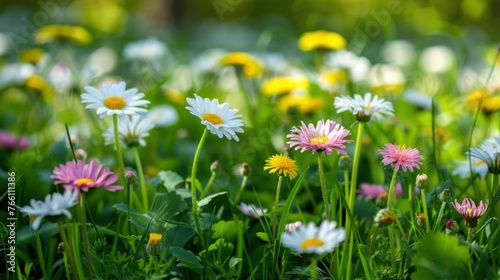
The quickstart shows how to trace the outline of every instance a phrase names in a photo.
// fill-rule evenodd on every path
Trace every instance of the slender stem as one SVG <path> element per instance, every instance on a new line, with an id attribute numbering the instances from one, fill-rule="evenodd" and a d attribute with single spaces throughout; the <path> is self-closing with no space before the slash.
<path id="1" fill-rule="evenodd" d="M 328 196 L 325 183 L 323 165 L 322 161 L 321 152 L 319 152 L 318 154 L 317 152 L 318 164 L 318 170 L 320 179 L 320 183 L 321 187 L 323 200 L 325 212 L 326 212 L 326 219 L 330 221 L 330 209 L 328 200 Z"/>
<path id="2" fill-rule="evenodd" d="M 65 269 L 66 277 L 66 279 L 71 279 L 70 270 L 69 272 L 68 258 L 67 253 L 64 247 L 63 249 L 63 257 Z"/>
<path id="3" fill-rule="evenodd" d="M 88 279 L 93 279 L 93 275 L 92 266 L 90 258 L 90 254 L 89 243 L 87 228 L 86 218 L 85 201 L 85 194 L 81 192 L 80 197 L 80 203 L 79 208 L 80 220 L 82 227 L 82 236 L 83 240 L 86 259 L 88 272 Z"/>
<path id="4" fill-rule="evenodd" d="M 58 222 L 59 231 L 63 244 L 65 253 L 69 256 L 69 261 L 71 269 L 73 273 L 73 279 L 77 279 L 78 272 L 80 271 L 76 265 L 75 266 L 74 254 L 71 245 L 66 236 L 66 233 L 61 221 Z"/>
<path id="5" fill-rule="evenodd" d="M 312 280 L 316 280 L 318 279 L 317 266 L 317 259 L 315 256 L 312 260 L 312 263 L 310 267 L 311 267 L 311 278 Z"/>
<path id="6" fill-rule="evenodd" d="M 280 192 L 282 181 L 283 176 L 279 176 L 276 193 L 275 200 L 273 218 L 273 236 L 276 243 L 277 235 L 276 237 L 277 220 L 277 216 L 279 200 Z"/>
<path id="7" fill-rule="evenodd" d="M 430 217 L 428 215 L 427 204 L 426 200 L 425 189 L 421 189 L 422 203 L 424 213 L 425 217 L 426 229 L 427 231 L 431 229 L 430 226 L 430 220 L 429 222 Z"/>
<path id="8" fill-rule="evenodd" d="M 353 162 L 352 174 L 350 188 L 349 193 L 348 210 L 350 213 L 346 215 L 346 240 L 350 241 L 344 248 L 344 256 L 346 252 L 348 257 L 344 258 L 344 264 L 346 264 L 346 279 L 352 279 L 352 257 L 354 242 L 353 243 L 354 223 L 354 211 L 355 195 L 357 184 L 357 176 L 359 167 L 359 163 L 361 151 L 361 142 L 364 124 L 361 121 L 358 125 L 358 130 L 356 140 L 356 144 Z"/>
<path id="9" fill-rule="evenodd" d="M 136 164 L 141 190 L 143 208 L 147 211 L 149 211 L 149 206 L 147 189 L 145 181 L 143 169 L 142 164 L 140 158 L 138 147 L 137 146 L 133 148 L 134 152 L 134 156 L 135 158 Z"/>
<path id="10" fill-rule="evenodd" d="M 438 228 L 442 218 L 444 211 L 444 210 L 446 206 L 446 202 L 442 202 L 442 204 L 436 220 L 433 227 L 433 230 L 436 230 Z M 426 218 L 427 220 L 427 217 Z"/>
<path id="11" fill-rule="evenodd" d="M 193 217 L 195 222 L 199 237 L 200 241 L 202 247 L 204 247 L 204 239 L 202 231 L 198 214 L 197 196 L 196 189 L 196 178 L 197 164 L 202 147 L 204 142 L 208 135 L 208 129 L 205 129 L 201 138 L 194 156 L 192 167 L 191 178 L 191 184 L 192 204 L 192 208 Z"/>
<path id="12" fill-rule="evenodd" d="M 388 196 L 387 207 L 387 208 L 390 212 L 392 208 L 392 200 L 395 199 L 395 187 L 397 179 L 397 173 L 399 173 L 395 170 L 394 169 L 390 184 Z"/>
<path id="13" fill-rule="evenodd" d="M 248 176 L 243 176 L 242 182 L 240 188 L 240 189 L 234 201 L 234 205 L 236 205 L 239 201 L 241 197 L 241 193 L 242 193 L 245 187 L 247 182 Z"/>
<path id="14" fill-rule="evenodd" d="M 127 215 L 128 232 L 129 236 L 131 233 L 131 229 L 130 214 L 130 210 L 132 205 L 131 196 L 131 191 L 132 185 L 129 179 L 127 178 Z"/>
<path id="15" fill-rule="evenodd" d="M 473 229 L 469 227 L 468 227 L 467 242 L 470 243 L 471 243 L 472 239 L 472 237 Z"/>
<path id="16" fill-rule="evenodd" d="M 392 231 L 392 226 L 390 226 L 386 229 L 388 229 L 389 239 L 390 250 L 391 260 L 391 266 L 394 267 L 395 267 L 396 259 L 396 255 L 394 246 L 393 242 L 395 241 L 394 234 Z"/>
<path id="17" fill-rule="evenodd" d="M 211 176 L 205 188 L 204 189 L 202 196 L 204 197 L 208 194 L 211 187 L 215 179 L 217 174 L 216 172 L 212 172 Z"/>
<path id="18" fill-rule="evenodd" d="M 119 136 L 118 127 L 118 117 L 115 113 L 113 116 L 114 135 L 115 139 L 115 145 L 117 160 L 120 170 L 122 180 L 124 177 L 125 179 L 125 168 L 122 155 L 122 149 Z"/>
<path id="19" fill-rule="evenodd" d="M 44 279 L 50 279 L 46 276 L 48 276 L 45 265 L 45 263 L 42 249 L 41 242 L 38 230 L 35 230 L 34 232 L 36 241 L 37 249 L 38 256 L 42 273 Z"/>
<path id="20" fill-rule="evenodd" d="M 347 197 L 347 196 L 349 192 L 349 172 L 350 171 L 346 170 L 344 172 L 344 192 L 343 197 Z M 340 201 L 340 210 L 338 216 L 339 225 L 340 224 L 342 224 L 342 210 L 346 208 L 345 207 L 342 202 L 342 198 Z"/>

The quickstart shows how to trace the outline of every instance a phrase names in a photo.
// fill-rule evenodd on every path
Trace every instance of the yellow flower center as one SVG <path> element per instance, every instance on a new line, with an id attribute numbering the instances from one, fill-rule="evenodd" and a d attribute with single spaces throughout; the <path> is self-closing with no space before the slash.
<path id="1" fill-rule="evenodd" d="M 475 164 L 476 168 L 478 166 L 484 165 L 482 164 L 485 164 L 485 162 L 481 160 L 478 160 Z"/>
<path id="2" fill-rule="evenodd" d="M 472 211 L 471 207 L 470 209 L 469 207 L 467 210 L 468 215 L 471 215 Z"/>
<path id="3" fill-rule="evenodd" d="M 77 180 L 76 179 L 75 183 L 80 186 L 81 185 L 87 184 L 91 184 L 95 182 L 95 181 L 89 178 L 81 178 Z"/>
<path id="4" fill-rule="evenodd" d="M 310 143 L 314 145 L 319 145 L 326 144 L 329 140 L 330 139 L 324 136 L 316 136 L 316 137 L 309 139 Z"/>
<path id="5" fill-rule="evenodd" d="M 106 107 L 110 109 L 123 109 L 126 105 L 127 104 L 125 100 L 121 97 L 117 96 L 109 96 L 111 97 L 107 97 L 103 102 Z"/>
<path id="6" fill-rule="evenodd" d="M 223 124 L 224 122 L 224 121 L 221 117 L 216 114 L 212 113 L 206 113 L 202 115 L 202 118 L 207 121 L 214 125 Z"/>
<path id="7" fill-rule="evenodd" d="M 370 110 L 371 106 L 368 104 L 364 106 L 366 110 Z"/>
<path id="8" fill-rule="evenodd" d="M 316 237 L 312 237 L 314 238 L 307 239 L 302 242 L 300 246 L 301 246 L 302 249 L 306 249 L 312 247 L 319 247 L 324 245 L 324 242 L 320 239 Z"/>

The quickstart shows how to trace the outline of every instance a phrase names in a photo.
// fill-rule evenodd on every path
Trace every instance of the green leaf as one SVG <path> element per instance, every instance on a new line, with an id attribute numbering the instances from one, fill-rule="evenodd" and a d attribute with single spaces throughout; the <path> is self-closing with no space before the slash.
<path id="1" fill-rule="evenodd" d="M 257 236 L 264 241 L 270 243 L 270 240 L 268 234 L 264 232 L 260 232 L 256 233 Z"/>
<path id="2" fill-rule="evenodd" d="M 232 255 L 234 250 L 234 248 L 233 244 L 226 242 L 224 238 L 220 238 L 213 243 L 209 245 L 207 249 L 200 252 L 200 256 L 204 258 L 209 260 L 211 262 L 216 262 L 225 263 L 227 259 L 228 259 L 233 256 Z"/>
<path id="3" fill-rule="evenodd" d="M 430 232 L 423 238 L 418 246 L 418 251 L 415 255 L 413 261 L 417 269 L 417 271 L 411 275 L 411 279 L 465 279 L 468 274 L 469 252 L 466 246 L 459 244 L 459 240 L 457 236 L 451 236 L 440 232 L 436 233 Z"/>
<path id="4" fill-rule="evenodd" d="M 195 232 L 192 228 L 185 226 L 179 225 L 174 227 L 167 230 L 167 232 L 166 237 L 171 247 L 172 246 L 184 247 L 187 242 L 192 238 Z"/>
<path id="5" fill-rule="evenodd" d="M 198 206 L 201 207 L 202 207 L 208 204 L 212 199 L 216 197 L 228 193 L 226 192 L 220 192 L 208 196 L 199 201 L 198 202 Z"/>
<path id="6" fill-rule="evenodd" d="M 237 237 L 237 227 L 240 227 L 245 229 L 245 224 L 241 221 L 238 220 L 238 224 L 234 221 L 220 221 L 212 226 L 212 232 L 213 230 L 212 238 L 217 239 L 221 237 L 223 237 L 227 240 L 231 242 L 235 241 Z"/>
<path id="7" fill-rule="evenodd" d="M 233 268 L 234 267 L 241 261 L 242 261 L 242 258 L 232 257 L 229 262 L 229 268 Z"/>
<path id="8" fill-rule="evenodd" d="M 176 186 L 184 182 L 184 178 L 178 174 L 172 171 L 160 171 L 157 176 L 152 182 L 152 186 L 157 187 L 162 184 L 169 192 L 175 190 Z"/>
<path id="9" fill-rule="evenodd" d="M 203 267 L 200 261 L 196 255 L 191 251 L 186 250 L 180 247 L 174 246 L 172 248 L 171 246 L 171 251 L 172 255 L 178 259 L 181 264 L 189 268 L 193 269 L 194 272 L 200 273 Z"/>

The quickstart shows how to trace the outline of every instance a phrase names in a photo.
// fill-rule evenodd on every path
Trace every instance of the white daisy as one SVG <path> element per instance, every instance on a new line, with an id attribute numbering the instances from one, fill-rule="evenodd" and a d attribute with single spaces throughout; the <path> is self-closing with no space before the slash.
<path id="1" fill-rule="evenodd" d="M 334 103 L 335 108 L 337 109 L 337 113 L 348 111 L 352 112 L 358 121 L 363 122 L 367 122 L 372 119 L 379 120 L 385 115 L 393 116 L 394 109 L 391 103 L 375 95 L 374 94 L 373 99 L 371 93 L 366 93 L 364 97 L 360 95 L 356 94 L 353 98 L 349 96 L 345 96 L 336 97 Z"/>
<path id="2" fill-rule="evenodd" d="M 471 175 L 470 174 L 472 169 L 473 174 L 479 174 L 481 178 L 484 178 L 488 172 L 488 167 L 485 161 L 478 159 L 474 157 L 470 157 L 470 163 L 468 160 L 462 161 L 456 161 L 457 167 L 452 171 L 452 175 L 459 175 L 462 179 L 466 178 Z"/>
<path id="3" fill-rule="evenodd" d="M 110 85 L 106 84 L 102 84 L 102 92 L 96 88 L 88 86 L 84 87 L 87 92 L 81 95 L 82 99 L 82 103 L 90 103 L 85 107 L 88 109 L 97 109 L 96 113 L 102 118 L 111 115 L 116 114 L 121 117 L 125 115 L 134 115 L 147 112 L 146 108 L 139 108 L 142 106 L 149 104 L 150 102 L 146 100 L 141 100 L 145 95 L 142 93 L 138 93 L 138 89 L 134 88 L 126 90 L 126 85 L 124 81 L 119 83 L 114 83 Z"/>
<path id="4" fill-rule="evenodd" d="M 481 144 L 477 147 L 473 147 L 469 150 L 468 154 L 472 157 L 476 158 L 485 162 L 488 167 L 488 172 L 494 174 L 500 174 L 500 145 L 496 144 L 494 140 L 487 140 Z"/>
<path id="5" fill-rule="evenodd" d="M 42 219 L 46 216 L 58 216 L 62 214 L 66 216 L 71 220 L 71 214 L 68 209 L 77 204 L 78 200 L 78 191 L 66 190 L 63 194 L 57 193 L 49 194 L 45 197 L 45 201 L 38 201 L 33 199 L 30 201 L 30 205 L 22 207 L 18 207 L 21 212 L 27 215 L 30 215 L 35 217 L 34 221 L 32 221 L 31 226 L 33 230 L 38 230 L 40 226 Z"/>
<path id="6" fill-rule="evenodd" d="M 151 120 L 155 125 L 157 127 L 161 127 L 170 126 L 178 122 L 178 116 L 177 112 L 172 106 L 168 105 L 160 105 L 154 107 L 149 110 L 148 115 Z"/>
<path id="7" fill-rule="evenodd" d="M 211 100 L 207 98 L 204 99 L 195 94 L 195 98 L 187 98 L 187 101 L 190 106 L 185 107 L 193 114 L 202 120 L 202 124 L 213 134 L 215 134 L 220 138 L 227 137 L 229 140 L 234 139 L 239 142 L 239 139 L 235 132 L 243 133 L 242 124 L 241 115 L 235 115 L 239 111 L 235 109 L 229 109 L 229 104 L 227 103 L 219 104 L 219 101 L 215 99 Z"/>
<path id="8" fill-rule="evenodd" d="M 268 211 L 267 209 L 262 209 L 252 204 L 240 203 L 237 207 L 243 214 L 252 218 L 256 219 L 260 217 L 260 216 L 264 216 Z"/>
<path id="9" fill-rule="evenodd" d="M 165 55 L 167 51 L 165 43 L 158 40 L 158 39 L 152 37 L 145 40 L 135 42 L 127 44 L 124 49 L 124 56 L 126 59 L 133 60 L 151 61 L 159 58 Z"/>
<path id="10" fill-rule="evenodd" d="M 337 222 L 333 221 L 328 221 L 324 220 L 318 229 L 315 224 L 311 222 L 306 225 L 301 226 L 299 229 L 289 232 L 282 233 L 282 246 L 289 248 L 298 253 L 314 253 L 319 255 L 325 253 L 333 252 L 336 246 L 345 240 L 345 229 L 341 228 L 336 229 Z"/>
<path id="11" fill-rule="evenodd" d="M 141 146 L 146 146 L 146 141 L 143 139 L 149 135 L 149 131 L 155 127 L 155 126 L 151 119 L 143 115 L 135 115 L 130 117 L 127 117 L 122 121 L 118 123 L 118 130 L 120 141 L 122 146 L 128 147 Z M 103 134 L 105 141 L 105 145 L 115 145 L 114 131 L 114 127 L 112 124 Z"/>

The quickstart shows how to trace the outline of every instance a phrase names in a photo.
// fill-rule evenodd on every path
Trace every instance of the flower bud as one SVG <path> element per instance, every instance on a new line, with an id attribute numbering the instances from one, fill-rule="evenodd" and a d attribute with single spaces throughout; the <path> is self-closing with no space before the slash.
<path id="1" fill-rule="evenodd" d="M 416 219 L 417 225 L 421 227 L 425 227 L 425 220 L 426 218 L 425 213 L 416 213 Z"/>
<path id="2" fill-rule="evenodd" d="M 302 226 L 302 222 L 298 221 L 299 222 L 290 223 L 285 225 L 285 232 L 290 232 L 300 229 Z"/>
<path id="3" fill-rule="evenodd" d="M 349 156 L 350 155 L 342 155 L 339 159 L 338 165 L 340 170 L 345 171 L 349 171 L 352 167 L 352 161 Z"/>
<path id="4" fill-rule="evenodd" d="M 85 161 L 87 157 L 87 155 L 86 151 L 80 148 L 81 149 L 76 149 L 75 152 L 75 156 L 77 160 L 80 160 Z"/>
<path id="5" fill-rule="evenodd" d="M 455 235 L 459 232 L 460 228 L 457 222 L 454 220 L 453 220 L 450 219 L 445 222 L 445 232 L 450 235 Z"/>
<path id="6" fill-rule="evenodd" d="M 449 189 L 445 189 L 440 193 L 439 198 L 442 202 L 450 202 L 452 200 L 451 195 Z"/>
<path id="7" fill-rule="evenodd" d="M 249 167 L 248 163 L 243 163 L 241 166 L 240 171 L 240 175 L 243 176 L 250 176 L 252 174 L 252 170 L 250 166 Z"/>
<path id="8" fill-rule="evenodd" d="M 387 209 L 381 209 L 377 214 L 374 219 L 377 226 L 388 226 L 395 222 L 395 218 L 393 214 Z"/>
<path id="9" fill-rule="evenodd" d="M 425 173 L 423 174 L 418 174 L 416 178 L 416 186 L 420 189 L 427 189 L 429 185 L 428 178 L 426 174 Z"/>
<path id="10" fill-rule="evenodd" d="M 222 169 L 220 164 L 218 160 L 214 161 L 210 166 L 210 168 L 211 172 L 216 174 L 220 173 Z"/>
<path id="11" fill-rule="evenodd" d="M 153 255 L 155 256 L 160 254 L 161 250 L 161 246 L 162 234 L 156 233 L 151 233 L 150 236 L 149 241 L 146 247 L 146 252 L 147 250 L 148 255 Z"/>

